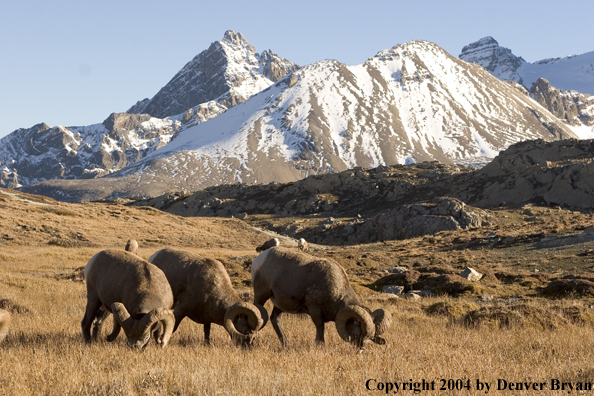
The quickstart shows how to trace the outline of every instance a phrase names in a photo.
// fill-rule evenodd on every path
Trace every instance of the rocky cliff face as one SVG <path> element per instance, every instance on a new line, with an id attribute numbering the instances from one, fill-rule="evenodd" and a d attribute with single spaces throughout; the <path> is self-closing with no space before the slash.
<path id="1" fill-rule="evenodd" d="M 268 51 L 258 54 L 255 49 L 240 33 L 229 30 L 225 34 L 222 40 L 212 43 L 210 47 L 199 54 L 182 68 L 152 99 L 140 101 L 127 111 L 131 113 L 146 113 L 159 118 L 163 118 L 183 113 L 196 106 L 213 101 L 227 108 L 244 101 L 254 94 L 266 88 L 276 81 L 298 68 L 295 64 Z"/>
<path id="2" fill-rule="evenodd" d="M 560 119 L 566 122 L 567 124 L 578 128 L 573 128 L 574 132 L 579 135 L 583 129 L 586 133 L 589 129 L 594 136 L 594 95 L 583 94 L 576 91 L 567 91 L 558 89 L 552 86 L 548 80 L 541 78 L 531 85 L 530 95 L 540 104 Z"/>

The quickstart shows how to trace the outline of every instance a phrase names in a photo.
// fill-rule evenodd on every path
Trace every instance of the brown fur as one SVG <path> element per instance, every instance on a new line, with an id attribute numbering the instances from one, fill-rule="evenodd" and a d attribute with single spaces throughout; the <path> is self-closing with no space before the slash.
<path id="1" fill-rule="evenodd" d="M 279 317 L 282 312 L 293 313 L 306 313 L 310 315 L 317 329 L 316 340 L 320 342 L 324 342 L 324 323 L 335 320 L 337 313 L 346 306 L 362 306 L 359 298 L 353 289 L 343 268 L 335 261 L 328 259 L 319 259 L 307 254 L 278 247 L 274 247 L 257 256 L 252 265 L 252 276 L 254 291 L 254 303 L 262 305 L 270 298 L 274 304 L 274 309 L 271 316 L 271 320 L 281 342 L 286 345 L 286 339 L 279 323 Z"/>
<path id="2" fill-rule="evenodd" d="M 238 303 L 243 302 L 233 287 L 229 275 L 220 261 L 200 256 L 183 250 L 167 248 L 156 252 L 149 260 L 164 272 L 171 286 L 175 300 L 174 312 L 175 318 L 175 331 L 185 316 L 197 323 L 204 324 L 205 341 L 209 343 L 210 331 L 210 324 L 213 323 L 224 326 L 225 315 L 230 308 Z M 245 334 L 253 331 L 246 323 L 234 323 L 240 333 Z"/>
<path id="3" fill-rule="evenodd" d="M 102 322 L 112 309 L 112 304 L 118 302 L 122 303 L 128 311 L 131 317 L 137 319 L 156 309 L 170 309 L 173 304 L 173 293 L 165 275 L 160 269 L 132 253 L 116 249 L 110 249 L 98 253 L 90 260 L 85 269 L 85 276 L 87 288 L 87 305 L 85 315 L 81 323 L 84 341 L 90 342 L 91 338 L 90 329 L 95 318 L 99 323 L 95 324 L 94 333 L 100 332 Z M 114 331 L 108 339 L 113 340 L 119 332 L 119 326 L 114 320 Z"/>

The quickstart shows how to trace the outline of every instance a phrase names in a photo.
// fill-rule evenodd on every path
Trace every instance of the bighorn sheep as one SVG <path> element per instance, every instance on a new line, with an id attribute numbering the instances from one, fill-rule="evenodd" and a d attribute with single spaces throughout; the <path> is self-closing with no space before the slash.
<path id="1" fill-rule="evenodd" d="M 158 268 L 132 253 L 115 249 L 100 251 L 87 262 L 84 273 L 87 287 L 87 304 L 85 314 L 81 324 L 83 338 L 86 343 L 97 339 L 101 331 L 102 323 L 112 311 L 114 315 L 113 331 L 106 339 L 111 342 L 116 339 L 122 327 L 129 343 L 135 346 L 144 347 L 148 343 L 151 333 L 162 347 L 166 346 L 173 331 L 175 319 L 171 310 L 174 301 L 171 288 L 164 273 Z M 93 325 L 93 332 L 91 337 L 91 325 Z"/>
<path id="2" fill-rule="evenodd" d="M 4 340 L 8 333 L 11 322 L 11 317 L 8 311 L 1 309 L 0 310 L 0 344 Z"/>
<path id="3" fill-rule="evenodd" d="M 298 246 L 299 250 L 303 251 L 307 251 L 309 248 L 309 246 L 307 242 L 304 238 L 300 238 L 298 241 Z"/>
<path id="4" fill-rule="evenodd" d="M 229 276 L 222 263 L 214 259 L 206 258 L 181 250 L 166 248 L 158 251 L 150 257 L 149 261 L 161 269 L 165 274 L 172 288 L 175 300 L 174 309 L 175 323 L 174 332 L 186 316 L 195 322 L 203 324 L 205 341 L 210 344 L 210 334 L 211 322 L 224 327 L 236 343 L 246 346 L 251 345 L 257 331 L 265 325 L 268 319 L 268 314 L 263 306 L 255 306 L 250 303 L 243 302 L 233 287 Z"/>
<path id="5" fill-rule="evenodd" d="M 328 259 L 319 259 L 304 253 L 292 251 L 278 246 L 263 252 L 253 260 L 251 271 L 254 290 L 254 303 L 262 305 L 270 298 L 274 305 L 270 320 L 282 344 L 286 346 L 286 337 L 280 326 L 280 313 L 308 313 L 316 327 L 316 341 L 324 343 L 324 322 L 335 321 L 338 332 L 342 339 L 352 342 L 360 348 L 365 340 L 370 339 L 379 344 L 385 344 L 385 340 L 379 336 L 386 331 L 391 322 L 391 315 L 380 308 L 372 313 L 362 305 L 357 295 L 350 284 L 344 269 L 335 261 Z"/>
<path id="6" fill-rule="evenodd" d="M 257 253 L 258 252 L 262 252 L 273 247 L 278 246 L 279 246 L 280 243 L 278 239 L 276 238 L 274 238 L 267 241 L 262 245 L 256 248 Z"/>
<path id="7" fill-rule="evenodd" d="M 125 250 L 134 254 L 138 254 L 138 252 L 139 246 L 137 241 L 133 239 L 129 239 L 125 247 Z"/>

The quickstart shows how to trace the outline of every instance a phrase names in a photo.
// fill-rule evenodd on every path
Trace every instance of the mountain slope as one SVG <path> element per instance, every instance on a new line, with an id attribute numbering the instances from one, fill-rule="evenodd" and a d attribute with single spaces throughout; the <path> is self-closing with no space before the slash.
<path id="1" fill-rule="evenodd" d="M 520 91 L 494 77 L 481 67 L 456 59 L 431 42 L 414 41 L 381 52 L 361 65 L 347 66 L 332 60 L 322 61 L 299 69 L 270 87 L 213 119 L 180 132 L 169 144 L 140 161 L 105 178 L 85 182 L 85 187 L 55 182 L 39 185 L 26 190 L 47 194 L 50 189 L 65 194 L 57 199 L 81 199 L 78 190 L 99 191 L 94 197 L 153 195 L 161 188 L 163 192 L 179 190 L 194 191 L 210 185 L 240 182 L 261 183 L 294 181 L 310 174 L 341 171 L 359 166 L 372 167 L 435 160 L 447 163 L 483 156 L 492 158 L 501 150 L 516 142 L 528 139 L 555 140 L 575 136 L 566 125 Z"/>
<path id="2" fill-rule="evenodd" d="M 552 58 L 530 63 L 512 53 L 510 49 L 499 46 L 498 42 L 491 37 L 485 37 L 464 47 L 459 57 L 468 62 L 476 62 L 497 77 L 503 80 L 512 80 L 524 85 L 528 90 L 540 78 L 545 78 L 554 86 L 563 90 L 571 90 L 594 95 L 594 51 L 579 55 L 574 55 L 561 58 Z"/>

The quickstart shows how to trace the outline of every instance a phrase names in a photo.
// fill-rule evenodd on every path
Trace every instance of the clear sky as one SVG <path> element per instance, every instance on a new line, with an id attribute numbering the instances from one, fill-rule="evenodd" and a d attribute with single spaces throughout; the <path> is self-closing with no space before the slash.
<path id="1" fill-rule="evenodd" d="M 502 45 L 528 61 L 594 51 L 594 0 L 575 0 L 571 2 L 507 0 L 493 1 L 377 1 L 373 0 L 359 1 L 265 1 L 133 0 L 103 1 L 59 0 L 0 0 L 0 138 L 18 128 L 28 128 L 40 122 L 53 126 L 89 125 L 102 122 L 111 112 L 124 112 L 138 100 L 155 95 L 185 64 L 215 41 L 220 40 L 228 29 L 241 32 L 259 53 L 267 49 L 300 65 L 304 65 L 325 59 L 334 59 L 350 65 L 361 63 L 381 50 L 415 39 L 429 40 L 439 45 L 454 56 L 458 56 L 463 46 L 486 36 L 492 36 Z"/>

